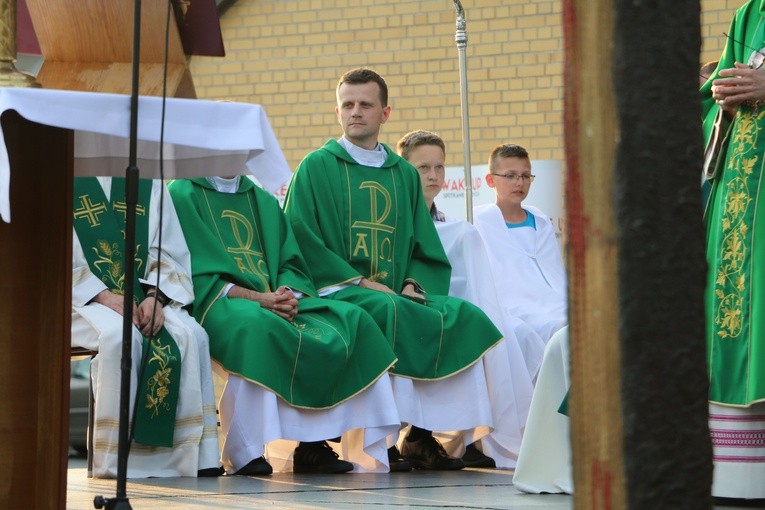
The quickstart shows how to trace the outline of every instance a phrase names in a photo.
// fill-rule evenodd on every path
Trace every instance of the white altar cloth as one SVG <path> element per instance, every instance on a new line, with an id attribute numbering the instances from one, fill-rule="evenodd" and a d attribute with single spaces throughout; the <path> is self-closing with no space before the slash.
<path id="1" fill-rule="evenodd" d="M 265 189 L 273 192 L 289 179 L 291 172 L 262 107 L 258 105 L 191 99 L 167 98 L 165 105 L 164 138 L 164 178 L 171 178 L 242 174 L 247 170 L 254 175 Z M 0 88 L 0 116 L 7 110 L 14 110 L 29 121 L 75 131 L 74 175 L 123 175 L 127 167 L 130 124 L 130 96 L 126 95 L 44 89 Z M 137 147 L 137 164 L 141 178 L 159 178 L 159 145 L 162 121 L 162 98 L 142 96 L 138 100 Z M 0 136 L 0 218 L 10 223 L 10 166 L 4 136 Z"/>

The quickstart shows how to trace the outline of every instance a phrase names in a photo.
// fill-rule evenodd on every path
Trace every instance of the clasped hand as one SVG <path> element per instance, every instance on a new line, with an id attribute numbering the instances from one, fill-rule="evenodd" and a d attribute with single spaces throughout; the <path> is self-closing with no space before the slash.
<path id="1" fill-rule="evenodd" d="M 260 293 L 257 300 L 262 307 L 268 309 L 286 320 L 291 321 L 298 312 L 298 300 L 290 289 L 284 286 L 280 286 L 275 292 Z"/>
<path id="2" fill-rule="evenodd" d="M 141 332 L 144 336 L 156 335 L 164 324 L 165 319 L 162 304 L 158 302 L 152 297 L 146 297 L 137 307 L 133 307 L 132 314 L 132 322 Z M 94 301 L 107 307 L 124 317 L 124 296 L 116 294 L 108 290 L 104 290 L 95 297 Z"/>
<path id="3" fill-rule="evenodd" d="M 722 69 L 719 73 L 720 78 L 714 80 L 712 86 L 712 96 L 724 110 L 733 111 L 740 105 L 746 101 L 756 101 L 765 99 L 765 68 L 759 68 L 755 69 L 750 66 L 736 62 L 734 68 Z"/>

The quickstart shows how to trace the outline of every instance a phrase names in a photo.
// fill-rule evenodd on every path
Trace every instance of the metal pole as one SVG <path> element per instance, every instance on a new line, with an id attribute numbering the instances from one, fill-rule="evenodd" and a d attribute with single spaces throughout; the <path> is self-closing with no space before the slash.
<path id="1" fill-rule="evenodd" d="M 468 104 L 467 74 L 466 61 L 466 50 L 467 44 L 466 21 L 463 7 L 462 6 L 460 0 L 453 0 L 456 11 L 456 26 L 455 41 L 458 49 L 460 77 L 462 133 L 464 149 L 464 164 L 466 207 L 466 213 L 467 221 L 473 223 L 472 169 L 471 165 Z"/>
<path id="2" fill-rule="evenodd" d="M 132 312 L 134 304 L 135 244 L 135 220 L 137 202 L 139 171 L 137 164 L 137 139 L 140 51 L 141 0 L 134 0 L 133 44 L 132 53 L 132 84 L 130 101 L 129 156 L 128 166 L 126 170 L 126 220 L 124 256 L 125 275 L 124 292 L 120 397 L 116 497 L 107 499 L 97 495 L 94 499 L 94 506 L 98 509 L 105 508 L 109 510 L 132 510 L 126 491 L 127 467 L 131 441 L 129 423 L 130 384 L 132 365 Z"/>

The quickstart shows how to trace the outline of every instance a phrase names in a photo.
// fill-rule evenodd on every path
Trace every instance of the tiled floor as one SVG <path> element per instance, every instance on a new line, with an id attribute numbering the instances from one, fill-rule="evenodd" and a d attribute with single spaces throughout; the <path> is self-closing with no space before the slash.
<path id="1" fill-rule="evenodd" d="M 264 478 L 224 477 L 213 479 L 175 478 L 134 480 L 127 483 L 127 496 L 132 509 L 208 509 L 215 508 L 238 509 L 354 509 L 358 508 L 385 509 L 428 509 L 441 508 L 458 509 L 569 510 L 573 508 L 572 497 L 565 495 L 528 495 L 520 493 L 512 485 L 512 473 L 507 471 L 469 469 L 456 472 L 440 472 L 414 471 L 410 473 L 383 474 L 309 475 L 277 474 Z M 71 459 L 68 475 L 67 509 L 77 510 L 92 509 L 94 496 L 114 497 L 116 489 L 115 480 L 95 480 L 87 478 L 84 459 Z"/>
<path id="2" fill-rule="evenodd" d="M 224 477 L 214 479 L 178 478 L 148 479 L 128 481 L 127 498 L 132 509 L 187 509 L 191 510 L 212 509 L 297 509 L 301 510 L 330 509 L 408 509 L 531 510 L 573 510 L 573 497 L 566 495 L 531 495 L 521 493 L 513 487 L 511 471 L 467 469 L 462 471 L 441 473 L 418 471 L 409 473 L 366 475 L 309 475 L 277 474 L 264 478 Z M 115 496 L 116 484 L 115 480 L 96 480 L 86 478 L 86 461 L 81 458 L 70 458 L 68 474 L 67 509 L 72 510 L 94 509 L 93 499 L 97 494 L 109 499 Z M 715 505 L 714 510 L 740 510 L 744 508 L 763 508 L 762 504 L 739 502 L 735 505 Z"/>

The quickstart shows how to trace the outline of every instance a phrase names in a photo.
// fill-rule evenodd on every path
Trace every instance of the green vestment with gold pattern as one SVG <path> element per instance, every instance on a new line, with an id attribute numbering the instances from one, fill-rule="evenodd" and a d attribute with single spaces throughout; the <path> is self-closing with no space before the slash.
<path id="1" fill-rule="evenodd" d="M 755 107 L 743 103 L 739 108 L 731 126 L 730 141 L 720 171 L 713 181 L 709 202 L 706 212 L 708 277 L 706 303 L 708 361 L 710 377 L 710 402 L 738 406 L 746 406 L 765 399 L 765 222 L 765 196 L 761 195 L 765 157 L 765 106 Z M 748 63 L 754 52 L 765 47 L 765 2 L 756 0 L 739 9 L 731 25 L 729 37 L 717 70 L 734 67 L 734 62 Z M 703 113 L 706 117 L 715 115 L 714 101 L 711 95 L 711 80 L 701 89 Z"/>
<path id="2" fill-rule="evenodd" d="M 168 186 L 192 256 L 192 274 L 195 292 L 193 315 L 209 334 L 211 356 L 228 371 L 265 387 L 295 407 L 320 409 L 334 406 L 358 394 L 377 380 L 396 361 L 393 351 L 369 315 L 356 306 L 317 297 L 295 238 L 275 198 L 256 186 L 248 179 L 243 179 L 236 193 L 225 193 L 215 190 L 206 179 L 177 180 Z M 229 282 L 259 292 L 271 292 L 284 285 L 304 295 L 299 301 L 298 312 L 291 323 L 252 300 L 222 296 Z"/>
<path id="3" fill-rule="evenodd" d="M 489 349 L 502 339 L 502 335 L 482 311 L 468 302 L 447 296 L 451 269 L 429 212 L 423 198 L 419 176 L 413 167 L 386 147 L 387 158 L 381 169 L 358 164 L 336 140 L 329 140 L 322 148 L 309 154 L 298 167 L 288 191 L 285 209 L 317 287 L 332 299 L 357 304 L 369 312 L 386 335 L 399 359 L 393 373 L 415 379 L 432 380 L 448 377 L 472 365 Z M 407 281 L 415 282 L 425 290 L 426 303 L 417 302 L 404 296 L 365 289 L 353 284 L 361 277 L 384 284 L 399 293 Z"/>

